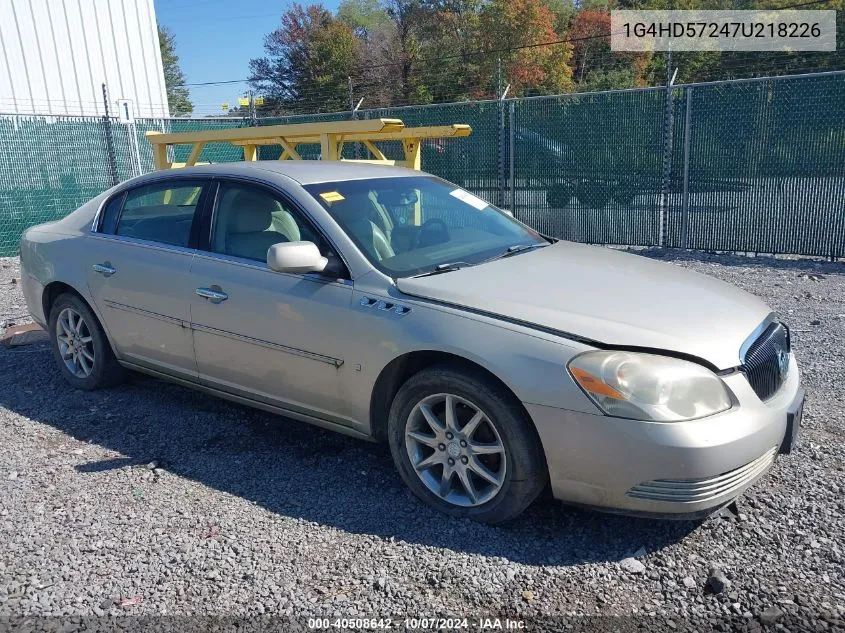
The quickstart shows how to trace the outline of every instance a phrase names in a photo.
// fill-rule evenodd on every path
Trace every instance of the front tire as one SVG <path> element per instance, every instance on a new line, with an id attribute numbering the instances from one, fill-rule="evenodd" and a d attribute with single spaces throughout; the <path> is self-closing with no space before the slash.
<path id="1" fill-rule="evenodd" d="M 74 388 L 84 390 L 92 390 L 112 386 L 119 383 L 125 378 L 126 370 L 118 363 L 108 340 L 98 320 L 91 309 L 78 295 L 66 293 L 59 296 L 52 305 L 49 318 L 49 331 L 52 352 L 63 378 Z"/>
<path id="2" fill-rule="evenodd" d="M 388 424 L 389 443 L 394 462 L 403 480 L 416 495 L 430 506 L 449 515 L 468 518 L 487 523 L 500 523 L 516 517 L 539 495 L 547 481 L 547 471 L 543 452 L 536 431 L 516 399 L 493 380 L 481 373 L 443 366 L 426 369 L 413 376 L 401 387 L 392 404 Z"/>

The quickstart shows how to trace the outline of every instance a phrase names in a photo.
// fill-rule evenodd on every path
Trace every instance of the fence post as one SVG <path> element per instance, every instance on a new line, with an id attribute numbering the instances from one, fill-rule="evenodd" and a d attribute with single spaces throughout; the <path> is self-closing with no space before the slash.
<path id="1" fill-rule="evenodd" d="M 117 173 L 115 149 L 109 114 L 109 109 L 107 88 L 105 83 L 102 83 L 102 89 L 104 108 L 104 116 L 103 120 L 110 174 L 113 185 L 117 185 L 119 181 Z"/>
<path id="2" fill-rule="evenodd" d="M 505 201 L 506 175 L 505 152 L 507 147 L 507 142 L 505 136 L 506 125 L 505 112 L 505 100 L 510 88 L 510 83 L 501 91 L 501 62 L 500 65 L 500 77 L 499 82 L 500 88 L 498 102 L 498 112 L 499 116 L 498 129 L 499 150 L 498 155 L 499 170 L 498 185 L 498 198 L 497 203 L 499 207 L 505 207 Z"/>
<path id="3" fill-rule="evenodd" d="M 504 208 L 505 196 L 505 147 L 506 149 L 504 100 L 500 98 L 498 101 L 498 138 L 499 142 L 498 163 L 499 170 L 498 183 L 498 196 L 497 205 Z"/>
<path id="4" fill-rule="evenodd" d="M 691 120 L 692 97 L 693 87 L 686 87 L 686 94 L 685 115 L 684 130 L 684 156 L 683 179 L 683 207 L 682 230 L 682 246 L 685 250 L 689 248 L 689 172 Z"/>
<path id="5" fill-rule="evenodd" d="M 515 214 L 515 135 L 514 131 L 515 117 L 515 103 L 512 99 L 509 104 L 509 123 L 508 127 L 509 143 L 509 169 L 510 201 L 509 208 L 511 212 Z"/>
<path id="6" fill-rule="evenodd" d="M 664 134 L 663 171 L 661 183 L 660 200 L 660 209 L 658 246 L 663 247 L 666 241 L 667 233 L 667 219 L 672 159 L 672 149 L 674 120 L 673 86 L 675 75 L 672 70 L 672 56 L 670 50 L 667 59 L 667 79 L 665 101 L 664 124 Z"/>

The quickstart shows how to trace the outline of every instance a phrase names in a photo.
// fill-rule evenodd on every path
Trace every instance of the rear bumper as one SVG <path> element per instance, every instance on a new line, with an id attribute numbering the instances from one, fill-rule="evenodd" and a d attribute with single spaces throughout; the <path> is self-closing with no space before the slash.
<path id="1" fill-rule="evenodd" d="M 46 330 L 49 315 L 44 314 L 42 299 L 44 291 L 44 287 L 35 276 L 28 273 L 23 264 L 21 266 L 21 287 L 29 313 L 35 322 Z"/>
<path id="2" fill-rule="evenodd" d="M 764 403 L 759 400 L 742 374 L 735 374 L 724 379 L 738 403 L 726 413 L 688 422 L 668 423 L 641 422 L 529 404 L 525 405 L 538 430 L 546 456 L 554 496 L 562 501 L 630 514 L 678 518 L 701 517 L 729 503 L 765 474 L 776 458 L 787 429 L 787 415 L 797 398 L 803 397 L 797 365 L 792 358 L 788 378 L 776 395 Z"/>

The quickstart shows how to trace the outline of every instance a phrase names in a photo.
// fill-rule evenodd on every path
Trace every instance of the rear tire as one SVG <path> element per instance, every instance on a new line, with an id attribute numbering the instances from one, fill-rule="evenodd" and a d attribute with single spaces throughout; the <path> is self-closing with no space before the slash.
<path id="1" fill-rule="evenodd" d="M 535 429 L 517 400 L 493 380 L 481 373 L 445 366 L 436 366 L 424 370 L 413 376 L 400 388 L 392 404 L 388 421 L 388 438 L 393 459 L 402 478 L 416 496 L 432 507 L 447 514 L 492 524 L 504 522 L 517 516 L 535 500 L 547 482 L 547 470 L 543 451 Z"/>
<path id="2" fill-rule="evenodd" d="M 84 390 L 92 390 L 113 386 L 124 380 L 127 372 L 117 361 L 110 344 L 97 318 L 87 304 L 77 294 L 65 293 L 56 298 L 51 307 L 49 318 L 49 331 L 51 350 L 61 373 L 65 380 L 74 388 Z"/>

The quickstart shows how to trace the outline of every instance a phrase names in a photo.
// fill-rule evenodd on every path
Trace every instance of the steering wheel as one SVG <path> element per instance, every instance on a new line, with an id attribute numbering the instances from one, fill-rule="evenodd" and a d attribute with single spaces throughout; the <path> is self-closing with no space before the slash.
<path id="1" fill-rule="evenodd" d="M 413 244 L 413 248 L 420 248 L 434 244 L 441 243 L 449 241 L 449 231 L 448 226 L 441 218 L 431 218 L 423 223 L 414 237 Z"/>

